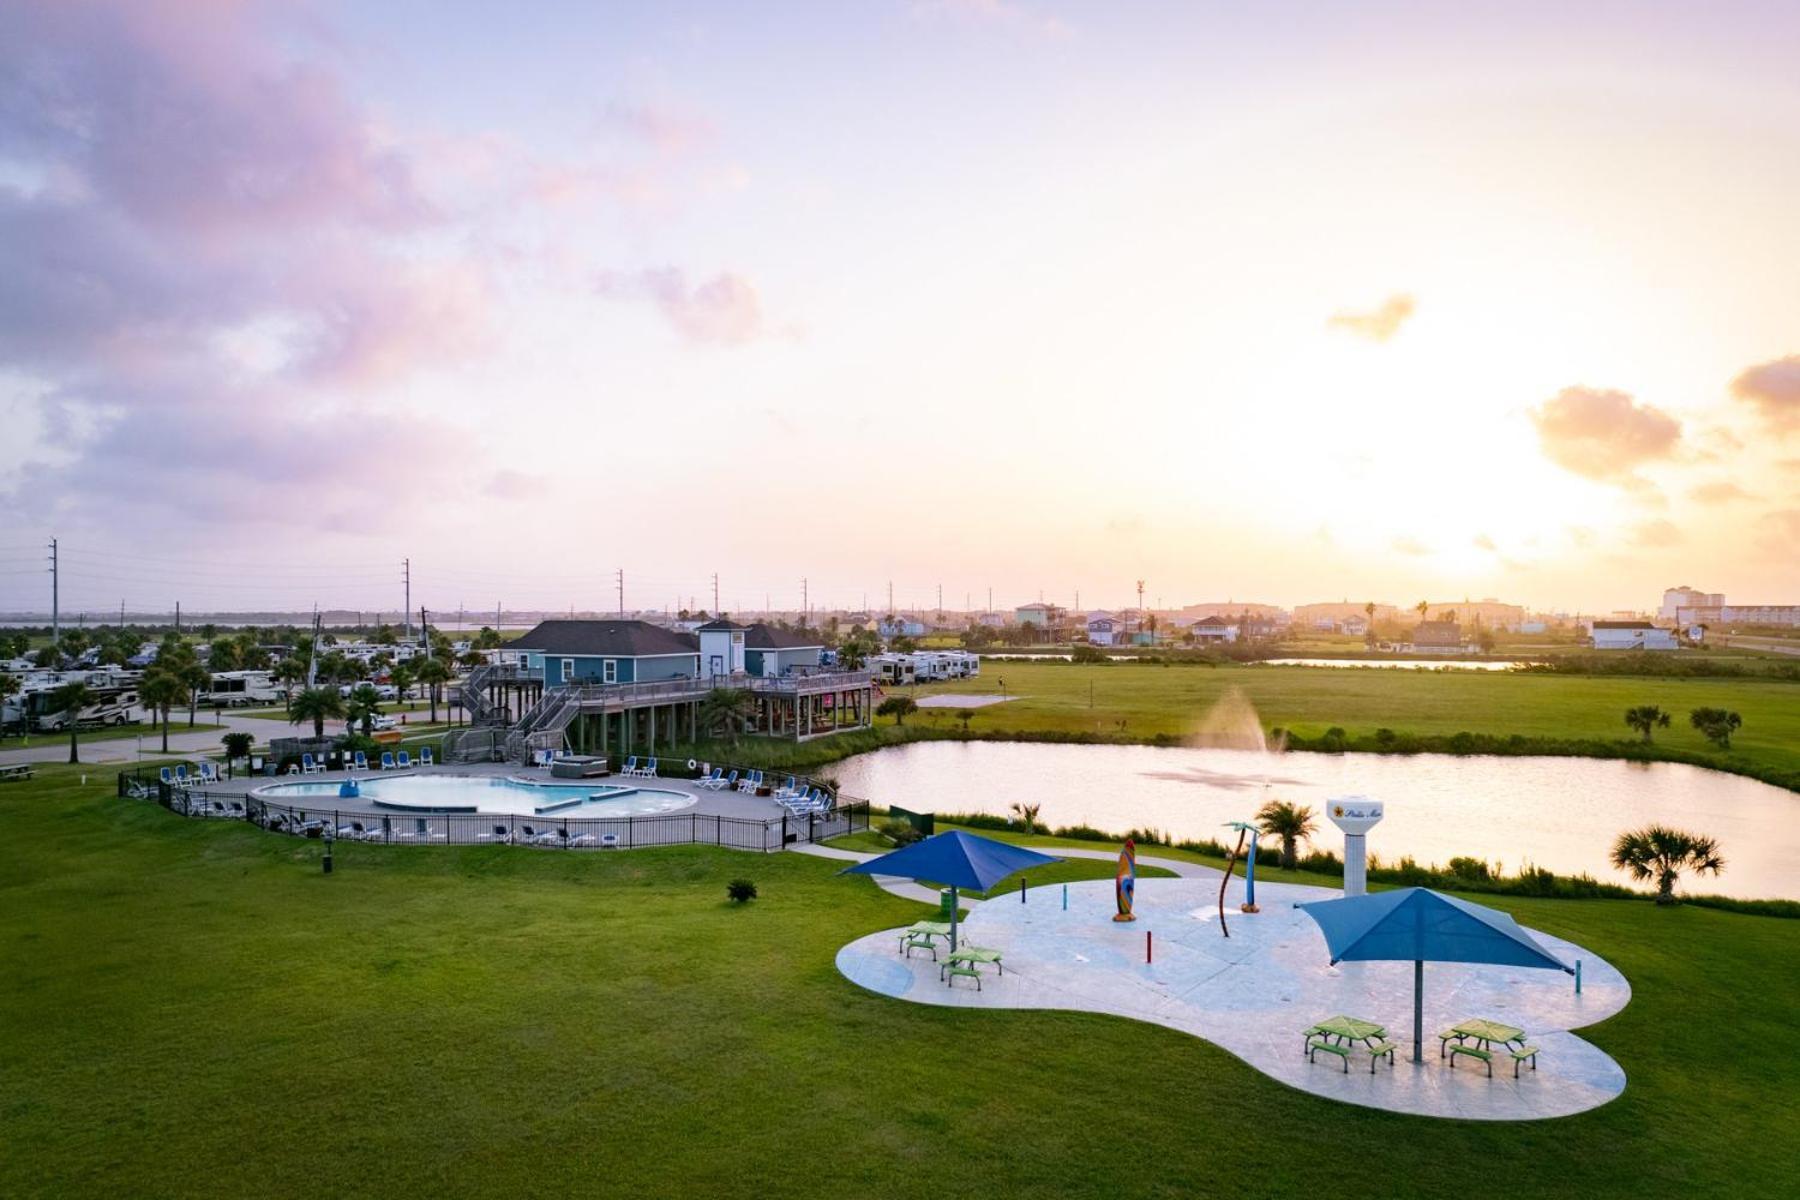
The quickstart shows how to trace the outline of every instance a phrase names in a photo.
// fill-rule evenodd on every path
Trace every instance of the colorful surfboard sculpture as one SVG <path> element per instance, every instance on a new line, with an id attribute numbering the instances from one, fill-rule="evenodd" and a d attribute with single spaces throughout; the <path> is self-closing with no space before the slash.
<path id="1" fill-rule="evenodd" d="M 1135 890 L 1135 842 L 1128 839 L 1121 853 L 1115 879 L 1115 889 L 1118 912 L 1112 919 L 1116 922 L 1129 922 L 1135 920 L 1133 909 Z"/>

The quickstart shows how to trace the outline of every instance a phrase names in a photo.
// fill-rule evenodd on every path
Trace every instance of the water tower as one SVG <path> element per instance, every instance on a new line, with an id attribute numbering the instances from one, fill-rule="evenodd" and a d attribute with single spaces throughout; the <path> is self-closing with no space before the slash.
<path id="1" fill-rule="evenodd" d="M 1331 820 L 1345 834 L 1344 863 L 1344 893 L 1346 897 L 1366 894 L 1366 833 L 1378 823 L 1384 816 L 1382 802 L 1363 796 L 1344 796 L 1327 799 L 1326 810 Z"/>

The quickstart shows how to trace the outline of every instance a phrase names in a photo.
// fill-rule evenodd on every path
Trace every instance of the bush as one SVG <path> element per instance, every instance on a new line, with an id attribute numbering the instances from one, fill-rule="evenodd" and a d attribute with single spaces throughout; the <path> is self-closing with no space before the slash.
<path id="1" fill-rule="evenodd" d="M 908 821 L 900 819 L 890 819 L 880 824 L 878 832 L 899 848 L 910 845 L 923 839 L 921 833 Z"/>
<path id="2" fill-rule="evenodd" d="M 738 878 L 731 881 L 727 884 L 728 897 L 732 902 L 741 904 L 758 897 L 758 891 L 754 882 L 747 879 Z"/>
<path id="3" fill-rule="evenodd" d="M 1448 866 L 1449 873 L 1460 880 L 1483 881 L 1491 879 L 1492 875 L 1487 863 L 1483 860 L 1465 856 L 1455 856 L 1450 859 Z"/>

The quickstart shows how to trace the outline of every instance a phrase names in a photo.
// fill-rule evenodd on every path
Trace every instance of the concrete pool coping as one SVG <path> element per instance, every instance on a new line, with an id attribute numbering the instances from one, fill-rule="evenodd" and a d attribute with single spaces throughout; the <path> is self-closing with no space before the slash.
<path id="1" fill-rule="evenodd" d="M 1630 986 L 1614 967 L 1576 944 L 1532 930 L 1534 937 L 1565 961 L 1582 963 L 1582 994 L 1560 972 L 1433 962 L 1425 967 L 1424 1062 L 1411 1063 L 1412 963 L 1360 962 L 1332 966 L 1318 927 L 1294 904 L 1337 896 L 1333 890 L 1284 884 L 1259 885 L 1260 914 L 1240 914 L 1241 879 L 1227 899 L 1231 938 L 1219 936 L 1216 873 L 1211 878 L 1139 879 L 1135 923 L 1113 923 L 1113 885 L 1107 880 L 1068 884 L 1065 911 L 1060 887 L 1038 888 L 1025 904 L 993 899 L 972 908 L 962 927 L 970 943 L 1004 952 L 1005 974 L 983 973 L 980 988 L 943 985 L 931 956 L 900 957 L 898 928 L 868 935 L 841 948 L 836 960 L 840 973 L 868 990 L 917 1003 L 973 1009 L 1046 1009 L 1103 1013 L 1160 1024 L 1213 1042 L 1280 1083 L 1341 1102 L 1421 1116 L 1483 1120 L 1536 1120 L 1570 1115 L 1603 1105 L 1624 1091 L 1625 1073 L 1610 1056 L 1570 1031 L 1614 1015 L 1630 1000 Z M 1437 1031 L 1478 1016 L 1519 1026 L 1542 1052 L 1535 1072 L 1526 1065 L 1515 1082 L 1510 1056 L 1496 1051 L 1492 1079 L 1477 1061 L 1453 1068 L 1439 1054 Z M 1347 1064 L 1328 1054 L 1308 1062 L 1302 1030 L 1338 1013 L 1378 1020 L 1398 1047 L 1394 1063 L 1371 1072 L 1368 1054 L 1356 1052 Z M 1145 932 L 1154 934 L 1154 961 L 1145 964 Z"/>

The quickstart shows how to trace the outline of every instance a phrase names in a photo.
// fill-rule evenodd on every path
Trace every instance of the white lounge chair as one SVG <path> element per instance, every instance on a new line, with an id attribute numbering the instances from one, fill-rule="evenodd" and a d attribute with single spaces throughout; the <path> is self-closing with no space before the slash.
<path id="1" fill-rule="evenodd" d="M 369 770 L 369 765 L 365 751 L 358 750 L 354 752 L 352 765 L 350 769 L 356 771 L 365 771 Z"/>
<path id="2" fill-rule="evenodd" d="M 638 757 L 634 755 L 629 757 L 618 773 L 622 777 L 634 777 L 639 774 Z"/>
<path id="3" fill-rule="evenodd" d="M 429 767 L 435 765 L 432 751 L 428 745 L 420 750 L 420 765 Z"/>
<path id="4" fill-rule="evenodd" d="M 640 772 L 640 776 L 646 778 L 658 778 L 658 759 L 655 757 L 651 757 L 646 765 Z"/>
<path id="5" fill-rule="evenodd" d="M 397 760 L 399 768 L 405 770 L 409 770 L 414 767 L 408 751 L 402 749 L 397 752 Z"/>

